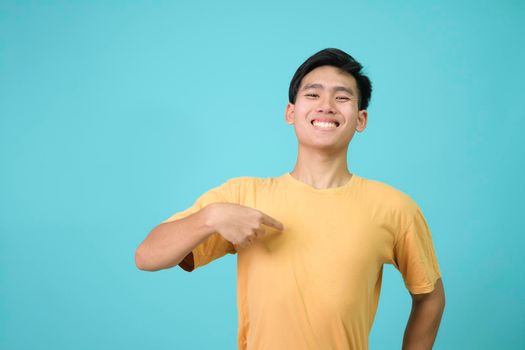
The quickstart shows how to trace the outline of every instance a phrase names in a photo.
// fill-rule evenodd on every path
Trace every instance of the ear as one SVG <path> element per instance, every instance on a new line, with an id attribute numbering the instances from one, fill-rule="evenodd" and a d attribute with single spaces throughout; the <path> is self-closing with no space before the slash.
<path id="1" fill-rule="evenodd" d="M 295 105 L 291 103 L 288 103 L 285 110 L 285 120 L 287 123 L 288 124 L 293 124 L 294 122 L 294 113 Z"/>
<path id="2" fill-rule="evenodd" d="M 367 110 L 360 110 L 358 113 L 357 121 L 356 130 L 357 131 L 361 132 L 365 130 L 367 123 L 367 119 L 368 115 Z"/>

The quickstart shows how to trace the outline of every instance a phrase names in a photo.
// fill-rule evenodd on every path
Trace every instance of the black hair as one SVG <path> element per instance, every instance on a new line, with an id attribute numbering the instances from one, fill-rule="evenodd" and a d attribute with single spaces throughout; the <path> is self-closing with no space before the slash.
<path id="1" fill-rule="evenodd" d="M 343 71 L 352 75 L 356 81 L 358 89 L 358 110 L 367 109 L 371 97 L 372 87 L 370 79 L 362 73 L 363 66 L 350 55 L 340 49 L 334 48 L 326 48 L 316 53 L 307 59 L 296 71 L 290 83 L 289 92 L 289 102 L 295 105 L 296 96 L 302 80 L 309 72 L 318 67 L 327 65 L 336 67 Z"/>

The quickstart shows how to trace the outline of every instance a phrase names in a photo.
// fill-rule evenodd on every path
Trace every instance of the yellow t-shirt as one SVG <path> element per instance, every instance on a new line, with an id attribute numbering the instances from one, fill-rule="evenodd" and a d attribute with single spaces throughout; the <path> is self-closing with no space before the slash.
<path id="1" fill-rule="evenodd" d="M 238 349 L 272 350 L 311 349 L 367 349 L 369 336 L 379 299 L 384 264 L 392 264 L 400 271 L 407 289 L 414 294 L 431 292 L 441 275 L 430 232 L 420 208 L 409 196 L 387 184 L 355 175 L 343 186 L 318 190 L 286 173 L 274 178 L 240 177 L 233 178 L 201 195 L 191 207 L 168 218 L 165 222 L 182 218 L 214 202 L 228 202 L 256 208 L 282 222 L 285 228 L 282 232 L 264 225 L 267 234 L 258 238 L 248 247 L 241 248 L 224 239 L 219 233 L 214 233 L 193 250 L 194 266 L 198 268 L 228 253 L 237 253 Z"/>

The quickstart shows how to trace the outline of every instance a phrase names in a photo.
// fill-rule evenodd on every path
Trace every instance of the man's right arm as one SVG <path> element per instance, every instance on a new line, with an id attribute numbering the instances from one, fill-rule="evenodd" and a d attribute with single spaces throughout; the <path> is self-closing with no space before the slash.
<path id="1" fill-rule="evenodd" d="M 148 235 L 135 251 L 135 261 L 136 265 L 140 270 L 149 271 L 156 271 L 173 267 L 183 262 L 183 268 L 193 270 L 193 257 L 191 251 L 212 234 L 215 230 L 207 223 L 207 206 L 198 211 L 181 219 L 157 225 Z"/>
<path id="2" fill-rule="evenodd" d="M 193 213 L 181 219 L 160 224 L 153 229 L 135 251 L 135 261 L 138 268 L 147 271 L 157 271 L 175 266 L 184 261 L 181 267 L 191 272 L 194 262 L 190 254 L 199 244 L 216 232 L 220 234 L 224 239 L 239 248 L 243 248 L 250 244 L 257 237 L 267 234 L 263 225 L 269 226 L 281 231 L 285 228 L 281 222 L 254 208 L 230 203 L 212 203 Z"/>

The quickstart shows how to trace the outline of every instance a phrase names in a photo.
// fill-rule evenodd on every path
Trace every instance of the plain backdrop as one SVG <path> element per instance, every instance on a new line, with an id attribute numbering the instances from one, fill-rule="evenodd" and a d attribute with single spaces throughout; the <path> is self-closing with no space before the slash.
<path id="1" fill-rule="evenodd" d="M 171 215 L 190 206 L 200 194 L 230 178 L 240 176 L 271 177 L 293 170 L 297 147 L 295 134 L 284 118 L 289 83 L 297 67 L 310 55 L 328 46 L 343 49 L 362 63 L 373 84 L 367 129 L 353 138 L 348 155 L 350 171 L 366 178 L 382 181 L 407 193 L 420 205 L 431 229 L 446 292 L 446 307 L 434 349 L 523 349 L 525 345 L 525 303 L 523 261 L 524 136 L 525 114 L 523 90 L 525 53 L 525 7 L 520 1 L 270 1 L 0 1 L 0 349 L 233 349 L 237 347 L 236 257 L 231 254 L 189 274 L 178 267 L 151 273 L 136 269 L 133 251 L 154 226 Z M 398 270 L 386 264 L 379 306 L 370 336 L 370 349 L 399 349 L 412 302 Z"/>

